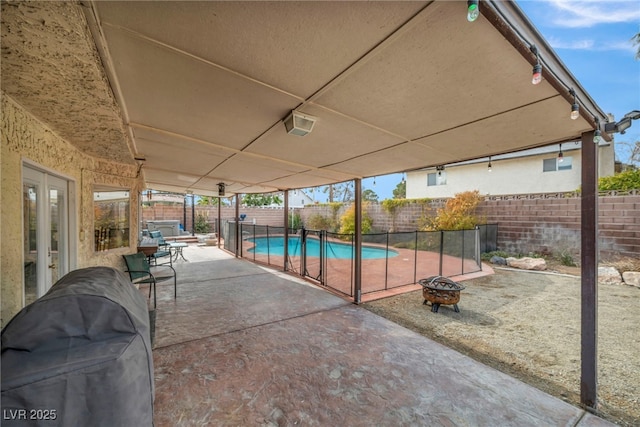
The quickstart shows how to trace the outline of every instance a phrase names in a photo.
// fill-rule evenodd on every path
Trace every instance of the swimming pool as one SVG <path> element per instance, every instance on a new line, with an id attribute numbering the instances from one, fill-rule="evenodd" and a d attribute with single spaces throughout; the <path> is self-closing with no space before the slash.
<path id="1" fill-rule="evenodd" d="M 284 237 L 280 236 L 275 236 L 271 237 L 259 237 L 246 240 L 255 243 L 255 246 L 248 251 L 256 254 L 282 256 L 284 253 Z M 351 244 L 329 241 L 325 242 L 325 253 L 327 258 L 336 259 L 351 259 L 353 250 Z M 362 259 L 378 259 L 397 256 L 398 252 L 377 247 L 362 245 Z M 306 255 L 309 257 L 320 257 L 320 243 L 318 239 L 312 238 L 307 238 L 306 245 Z M 288 254 L 291 256 L 300 256 L 301 250 L 300 236 L 288 237 Z"/>

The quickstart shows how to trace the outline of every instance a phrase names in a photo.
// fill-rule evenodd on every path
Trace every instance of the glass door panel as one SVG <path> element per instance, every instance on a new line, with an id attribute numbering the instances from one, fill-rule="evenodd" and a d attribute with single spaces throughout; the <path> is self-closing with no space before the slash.
<path id="1" fill-rule="evenodd" d="M 59 279 L 63 275 L 67 273 L 65 256 L 66 240 L 66 182 L 50 177 L 48 205 L 49 221 L 49 237 L 48 258 L 47 289 Z"/>
<path id="2" fill-rule="evenodd" d="M 24 166 L 23 171 L 23 228 L 24 250 L 24 301 L 25 305 L 29 304 L 46 293 L 51 286 L 61 277 L 69 271 L 68 224 L 68 181 L 41 171 Z"/>
<path id="3" fill-rule="evenodd" d="M 25 179 L 23 186 L 23 221 L 24 255 L 24 280 L 25 306 L 36 300 L 38 296 L 37 268 L 38 266 L 38 247 L 37 243 L 38 235 L 37 208 L 38 210 L 38 185 L 29 182 Z"/>

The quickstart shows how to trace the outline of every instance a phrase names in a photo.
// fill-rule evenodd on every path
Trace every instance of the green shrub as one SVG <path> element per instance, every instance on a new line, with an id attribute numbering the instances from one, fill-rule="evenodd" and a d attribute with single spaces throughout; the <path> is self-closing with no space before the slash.
<path id="1" fill-rule="evenodd" d="M 352 204 L 345 212 L 342 216 L 340 223 L 341 223 L 340 232 L 342 234 L 355 234 L 355 204 Z M 366 234 L 370 232 L 372 227 L 372 219 L 365 210 L 366 204 L 363 204 L 361 226 L 361 230 L 362 234 Z"/>
<path id="2" fill-rule="evenodd" d="M 289 228 L 297 230 L 298 229 L 302 228 L 303 224 L 300 214 L 296 212 L 297 213 L 289 213 L 288 219 L 289 223 Z"/>
<path id="3" fill-rule="evenodd" d="M 208 223 L 208 219 L 205 215 L 201 214 L 198 214 L 194 225 L 194 229 L 196 233 L 205 234 L 210 232 L 211 228 L 210 224 Z"/>
<path id="4" fill-rule="evenodd" d="M 566 251 L 563 251 L 557 255 L 558 259 L 562 265 L 572 267 L 578 266 L 574 260 L 573 256 L 570 252 Z"/>
<path id="5" fill-rule="evenodd" d="M 311 230 L 325 230 L 329 231 L 334 232 L 338 229 L 334 220 L 328 217 L 324 216 L 320 214 L 314 214 L 309 216 L 305 222 L 305 227 Z"/>
<path id="6" fill-rule="evenodd" d="M 484 261 L 488 261 L 494 256 L 502 257 L 503 258 L 507 258 L 511 256 L 513 256 L 504 251 L 501 251 L 497 250 L 495 251 L 487 252 L 481 254 L 481 259 Z"/>
<path id="7" fill-rule="evenodd" d="M 482 200 L 478 190 L 457 193 L 454 197 L 448 200 L 443 208 L 438 209 L 435 217 L 423 217 L 421 220 L 420 229 L 424 231 L 457 230 L 472 229 L 482 221 L 475 214 L 475 210 Z"/>
<path id="8" fill-rule="evenodd" d="M 598 180 L 598 187 L 599 191 L 626 191 L 640 189 L 640 169 L 633 170 L 627 170 L 613 176 L 603 177 Z"/>

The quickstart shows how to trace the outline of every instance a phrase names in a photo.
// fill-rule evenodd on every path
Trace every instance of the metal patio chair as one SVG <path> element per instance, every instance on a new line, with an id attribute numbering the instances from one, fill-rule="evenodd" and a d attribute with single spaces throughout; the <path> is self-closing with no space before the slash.
<path id="1" fill-rule="evenodd" d="M 165 240 L 160 231 L 151 231 L 149 236 L 156 241 L 158 245 L 158 251 L 150 255 L 149 256 L 149 260 L 153 259 L 154 265 L 168 264 L 172 266 L 172 255 L 170 244 Z M 168 261 L 164 258 L 168 257 Z M 163 261 L 159 263 L 158 260 Z"/>
<path id="2" fill-rule="evenodd" d="M 171 264 L 161 264 L 153 268 L 168 268 L 172 271 L 172 275 L 161 275 L 152 273 L 150 265 L 146 255 L 142 252 L 139 252 L 135 254 L 123 255 L 123 257 L 127 267 L 126 271 L 129 275 L 132 283 L 137 284 L 149 284 L 149 299 L 153 288 L 153 306 L 155 309 L 157 300 L 156 293 L 156 283 L 173 278 L 174 284 L 174 298 L 177 298 L 177 281 L 176 272 Z"/>

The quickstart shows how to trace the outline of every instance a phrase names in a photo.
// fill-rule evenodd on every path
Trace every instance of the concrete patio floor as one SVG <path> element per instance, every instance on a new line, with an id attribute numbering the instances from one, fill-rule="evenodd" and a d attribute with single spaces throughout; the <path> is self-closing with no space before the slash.
<path id="1" fill-rule="evenodd" d="M 179 261 L 176 265 L 178 276 L 178 297 L 174 300 L 172 282 L 159 285 L 154 357 L 155 379 L 155 426 L 162 426 L 496 426 L 603 426 L 612 424 L 471 359 L 304 281 L 233 257 L 214 247 L 191 246 L 185 249 L 185 256 L 190 262 Z"/>

